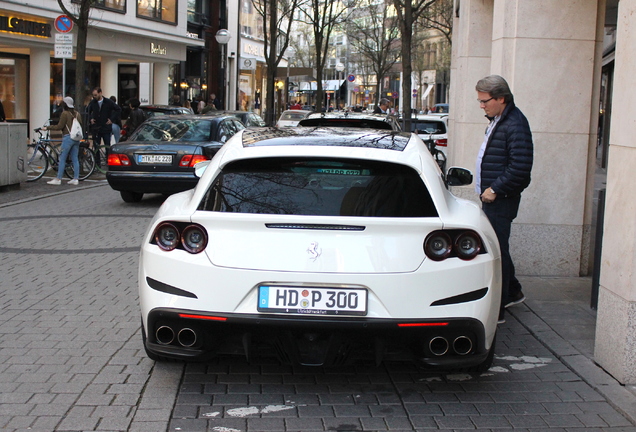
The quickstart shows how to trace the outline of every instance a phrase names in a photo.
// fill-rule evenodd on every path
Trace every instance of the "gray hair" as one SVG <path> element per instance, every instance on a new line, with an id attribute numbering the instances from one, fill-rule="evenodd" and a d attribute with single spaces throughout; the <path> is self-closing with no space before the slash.
<path id="1" fill-rule="evenodd" d="M 483 92 L 488 93 L 491 97 L 496 98 L 503 97 L 506 104 L 513 102 L 514 98 L 508 84 L 504 78 L 498 75 L 490 75 L 478 81 L 476 85 L 476 90 L 479 92 Z"/>
<path id="2" fill-rule="evenodd" d="M 390 105 L 390 101 L 388 99 L 384 98 L 383 98 L 379 101 L 379 105 L 388 105 L 386 106 Z"/>

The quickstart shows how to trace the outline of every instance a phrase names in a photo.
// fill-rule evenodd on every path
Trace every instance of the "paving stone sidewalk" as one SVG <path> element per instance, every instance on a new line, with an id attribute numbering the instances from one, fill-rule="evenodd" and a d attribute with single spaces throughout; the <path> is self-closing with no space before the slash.
<path id="1" fill-rule="evenodd" d="M 223 358 L 204 364 L 154 363 L 145 356 L 140 337 L 136 287 L 138 247 L 148 222 L 162 201 L 152 196 L 138 204 L 126 204 L 103 182 L 84 183 L 75 188 L 64 185 L 55 190 L 39 185 L 14 191 L 10 199 L 0 191 L 0 368 L 0 431 L 307 431 L 322 430 L 407 431 L 431 429 L 555 430 L 635 431 L 636 400 L 631 388 L 623 387 L 593 363 L 594 312 L 589 309 L 589 278 L 522 278 L 529 301 L 514 308 L 499 332 L 494 367 L 482 376 L 430 373 L 407 364 L 387 363 L 380 366 L 359 366 L 334 369 L 288 367 L 269 359 Z"/>

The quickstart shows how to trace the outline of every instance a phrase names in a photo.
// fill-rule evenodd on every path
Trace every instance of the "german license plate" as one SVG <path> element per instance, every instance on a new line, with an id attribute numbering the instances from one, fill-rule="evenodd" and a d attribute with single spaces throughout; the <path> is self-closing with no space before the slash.
<path id="1" fill-rule="evenodd" d="M 355 288 L 326 288 L 260 285 L 259 290 L 258 312 L 265 312 L 290 313 L 321 315 L 367 315 L 367 290 Z"/>
<path id="2" fill-rule="evenodd" d="M 138 155 L 138 163 L 143 164 L 172 164 L 172 155 Z"/>

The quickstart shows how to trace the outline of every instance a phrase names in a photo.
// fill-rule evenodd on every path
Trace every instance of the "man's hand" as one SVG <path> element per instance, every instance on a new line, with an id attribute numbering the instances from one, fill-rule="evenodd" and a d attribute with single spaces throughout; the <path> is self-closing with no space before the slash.
<path id="1" fill-rule="evenodd" d="M 482 193 L 480 197 L 482 201 L 483 202 L 487 203 L 491 203 L 495 200 L 497 195 L 492 188 L 489 187 Z"/>

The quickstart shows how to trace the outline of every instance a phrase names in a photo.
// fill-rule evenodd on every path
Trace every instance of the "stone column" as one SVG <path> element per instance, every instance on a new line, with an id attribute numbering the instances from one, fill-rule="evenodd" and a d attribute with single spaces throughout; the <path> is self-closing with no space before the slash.
<path id="1" fill-rule="evenodd" d="M 459 11 L 456 10 L 453 26 L 453 35 L 451 75 L 449 126 L 449 140 L 451 144 L 448 148 L 449 166 L 461 166 L 469 169 L 474 172 L 476 156 L 480 147 L 486 124 L 483 115 L 476 100 L 475 86 L 478 80 L 490 73 L 493 18 L 493 0 L 464 0 L 455 3 L 459 5 Z M 454 188 L 453 192 L 464 197 L 475 199 L 474 186 L 464 188 Z"/>
<path id="2" fill-rule="evenodd" d="M 153 74 L 153 97 L 151 103 L 156 104 L 169 104 L 169 90 L 168 86 L 169 66 L 167 63 L 154 63 Z"/>
<path id="3" fill-rule="evenodd" d="M 50 116 L 50 104 L 49 97 L 51 93 L 50 76 L 50 48 L 31 48 L 30 53 L 30 64 L 29 115 L 30 127 L 29 134 L 34 128 L 43 126 Z M 31 138 L 36 138 L 32 135 Z"/>
<path id="4" fill-rule="evenodd" d="M 598 0 L 526 1 L 522 0 L 462 1 L 460 13 L 461 29 L 467 26 L 476 30 L 482 25 L 482 31 L 491 35 L 489 70 L 485 72 L 486 48 L 478 31 L 461 38 L 462 43 L 467 44 L 468 59 L 461 63 L 462 47 L 458 47 L 459 66 L 471 70 L 457 73 L 464 87 L 454 91 L 463 93 L 454 97 L 455 133 L 449 143 L 452 164 L 474 168 L 474 161 L 487 123 L 475 99 L 474 84 L 480 75 L 501 74 L 510 84 L 517 105 L 528 118 L 533 133 L 535 154 L 531 185 L 523 194 L 519 215 L 515 221 L 511 237 L 511 250 L 518 274 L 576 276 L 580 273 L 586 203 L 593 198 L 587 187 L 590 134 L 591 103 L 599 83 L 594 82 L 598 8 Z M 485 9 L 490 6 L 492 10 L 490 18 Z M 482 11 L 480 15 L 470 15 L 475 10 Z M 462 15 L 467 7 L 469 14 Z"/>
<path id="5" fill-rule="evenodd" d="M 100 87 L 102 88 L 104 97 L 108 98 L 112 95 L 118 96 L 118 61 L 116 57 L 102 56 L 101 67 L 101 82 Z"/>
<path id="6" fill-rule="evenodd" d="M 634 168 L 636 164 L 636 143 L 634 139 L 635 124 L 633 114 L 636 103 L 636 88 L 633 84 L 633 72 L 636 68 L 636 58 L 632 55 L 636 49 L 636 0 L 620 0 L 618 7 L 618 17 L 615 59 L 614 86 L 609 155 L 601 273 L 596 333 L 595 358 L 597 362 L 623 384 L 636 384 L 636 306 L 636 275 L 634 271 L 636 263 L 636 195 L 634 187 Z"/>

